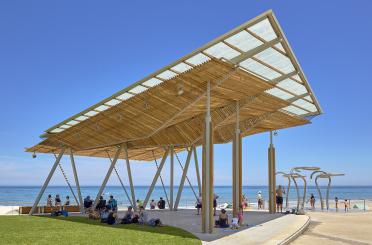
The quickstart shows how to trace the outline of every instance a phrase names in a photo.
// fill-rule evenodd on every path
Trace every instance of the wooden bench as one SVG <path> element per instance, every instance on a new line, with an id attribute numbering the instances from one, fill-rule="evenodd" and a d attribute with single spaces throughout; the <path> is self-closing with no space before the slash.
<path id="1" fill-rule="evenodd" d="M 53 212 L 54 211 L 60 211 L 64 210 L 68 212 L 80 212 L 80 206 L 74 205 L 70 206 L 40 206 L 36 208 L 34 213 L 41 214 L 48 214 Z M 32 206 L 20 206 L 19 209 L 19 214 L 29 214 L 29 213 L 32 208 Z"/>

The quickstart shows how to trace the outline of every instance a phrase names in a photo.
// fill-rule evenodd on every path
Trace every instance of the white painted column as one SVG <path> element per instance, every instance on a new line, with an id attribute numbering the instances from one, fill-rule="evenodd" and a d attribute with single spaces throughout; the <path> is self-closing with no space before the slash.
<path id="1" fill-rule="evenodd" d="M 84 207 L 83 200 L 82 196 L 79 182 L 77 172 L 75 163 L 72 149 L 70 149 L 70 156 L 71 164 L 74 176 L 76 188 L 77 188 L 78 195 L 80 207 L 81 214 L 82 213 L 84 212 Z"/>
<path id="2" fill-rule="evenodd" d="M 66 148 L 62 148 L 61 151 L 56 159 L 54 164 L 45 181 L 34 203 L 34 204 L 29 213 L 29 215 L 32 215 L 37 207 L 43 194 L 44 194 L 45 190 L 47 187 L 58 165 L 64 153 L 65 149 Z"/>
<path id="3" fill-rule="evenodd" d="M 93 205 L 93 209 L 95 209 L 99 201 L 99 199 L 103 192 L 105 188 L 113 170 L 119 158 L 121 150 L 122 150 L 122 146 L 121 144 L 118 148 L 114 158 L 110 165 L 110 166 L 107 173 L 99 190 L 96 197 L 95 201 Z"/>
<path id="4" fill-rule="evenodd" d="M 134 188 L 132 177 L 131 167 L 130 164 L 128 150 L 127 144 L 125 144 L 124 149 L 126 157 L 126 164 L 128 176 L 131 191 L 132 203 L 133 207 L 135 211 L 137 210 L 136 203 L 135 193 Z"/>
<path id="5" fill-rule="evenodd" d="M 169 148 L 168 147 L 164 153 L 163 157 L 155 175 L 153 179 L 152 184 L 150 186 L 149 190 L 143 203 L 143 205 L 146 209 L 146 206 L 150 198 L 153 191 L 155 185 L 163 167 L 167 158 L 169 152 Z"/>
<path id="6" fill-rule="evenodd" d="M 183 171 L 183 172 L 180 183 L 176 198 L 176 200 L 174 206 L 174 210 L 177 210 L 178 208 L 178 207 L 182 193 L 182 192 L 187 175 L 188 170 L 190 163 L 192 153 L 192 149 L 191 149 L 187 151 L 189 152 L 188 153 L 185 165 Z"/>

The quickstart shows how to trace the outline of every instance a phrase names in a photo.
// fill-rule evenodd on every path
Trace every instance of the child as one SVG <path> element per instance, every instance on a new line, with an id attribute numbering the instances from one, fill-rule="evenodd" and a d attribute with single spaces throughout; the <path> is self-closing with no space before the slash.
<path id="1" fill-rule="evenodd" d="M 237 223 L 239 223 L 239 219 L 235 217 L 235 218 L 232 219 L 231 225 L 231 229 L 238 229 L 239 228 L 239 224 Z"/>

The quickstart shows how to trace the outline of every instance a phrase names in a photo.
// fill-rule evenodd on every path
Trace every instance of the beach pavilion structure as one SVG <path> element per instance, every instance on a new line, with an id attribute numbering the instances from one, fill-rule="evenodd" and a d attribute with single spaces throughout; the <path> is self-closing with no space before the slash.
<path id="1" fill-rule="evenodd" d="M 48 177 L 43 186 L 30 214 L 33 213 L 63 154 L 70 155 L 73 162 L 73 156 L 80 156 L 108 158 L 108 154 L 113 157 L 111 164 L 97 196 L 96 203 L 103 190 L 118 160 L 125 159 L 127 163 L 132 202 L 136 203 L 130 167 L 130 160 L 151 161 L 155 158 L 162 159 L 150 188 L 150 194 L 158 178 L 167 156 L 171 156 L 170 185 L 173 190 L 173 153 L 202 147 L 201 190 L 203 203 L 202 232 L 212 232 L 214 224 L 213 215 L 213 145 L 232 142 L 233 151 L 232 158 L 233 214 L 236 214 L 242 197 L 242 138 L 254 134 L 303 125 L 310 123 L 311 118 L 322 113 L 321 108 L 273 12 L 270 10 L 230 31 L 183 57 L 102 101 L 48 129 L 42 136 L 43 141 L 27 150 L 29 152 L 56 154 L 56 160 Z M 271 139 L 269 150 L 269 211 L 275 213 L 275 150 Z M 188 169 L 186 161 L 180 187 Z M 173 192 L 169 198 L 173 201 Z M 147 205 L 147 197 L 143 205 Z M 170 209 L 174 207 L 172 201 Z"/>

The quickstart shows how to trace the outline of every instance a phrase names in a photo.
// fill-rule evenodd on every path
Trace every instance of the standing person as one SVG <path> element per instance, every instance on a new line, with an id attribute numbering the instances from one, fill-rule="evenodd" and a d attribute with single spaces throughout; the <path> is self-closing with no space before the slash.
<path id="1" fill-rule="evenodd" d="M 199 196 L 200 197 L 198 197 L 196 202 L 197 214 L 198 216 L 200 213 L 200 211 L 202 207 L 202 198 L 200 193 Z"/>
<path id="2" fill-rule="evenodd" d="M 239 206 L 238 217 L 238 222 L 239 226 L 242 226 L 243 225 L 244 217 L 243 207 L 241 205 Z"/>
<path id="3" fill-rule="evenodd" d="M 49 206 L 49 207 L 53 206 L 53 200 L 51 194 L 49 194 L 47 200 L 47 206 Z"/>
<path id="4" fill-rule="evenodd" d="M 165 209 L 165 202 L 161 196 L 160 199 L 161 200 L 159 200 L 157 205 L 159 209 Z"/>
<path id="5" fill-rule="evenodd" d="M 276 191 L 276 205 L 277 203 L 276 208 L 278 213 L 279 211 L 280 209 L 280 212 L 282 212 L 283 198 L 283 190 L 281 185 L 279 185 Z"/>
<path id="6" fill-rule="evenodd" d="M 109 205 L 111 210 L 114 212 L 118 211 L 117 210 L 117 203 L 116 199 L 114 199 L 113 195 L 110 195 L 109 202 L 108 200 L 108 205 Z"/>
<path id="7" fill-rule="evenodd" d="M 338 197 L 335 197 L 335 203 L 336 211 L 338 211 L 338 201 L 339 201 Z"/>
<path id="8" fill-rule="evenodd" d="M 150 203 L 150 209 L 153 210 L 154 210 L 156 206 L 156 203 L 153 198 Z"/>
<path id="9" fill-rule="evenodd" d="M 258 205 L 258 209 L 263 209 L 263 201 L 262 192 L 260 191 L 259 190 L 256 196 L 257 201 Z"/>
<path id="10" fill-rule="evenodd" d="M 55 206 L 61 206 L 61 200 L 59 194 L 57 194 L 55 198 Z"/>
<path id="11" fill-rule="evenodd" d="M 345 199 L 344 204 L 345 212 L 349 211 L 348 210 L 348 201 L 349 200 Z"/>
<path id="12" fill-rule="evenodd" d="M 67 194 L 65 201 L 64 206 L 69 206 L 70 204 L 70 199 L 68 195 Z"/>
<path id="13" fill-rule="evenodd" d="M 213 204 L 214 216 L 218 215 L 216 214 L 217 200 L 219 197 L 219 196 L 214 193 L 213 200 Z"/>
<path id="14" fill-rule="evenodd" d="M 315 202 L 316 200 L 313 194 L 311 194 L 310 200 L 310 204 L 312 209 L 315 209 Z"/>

